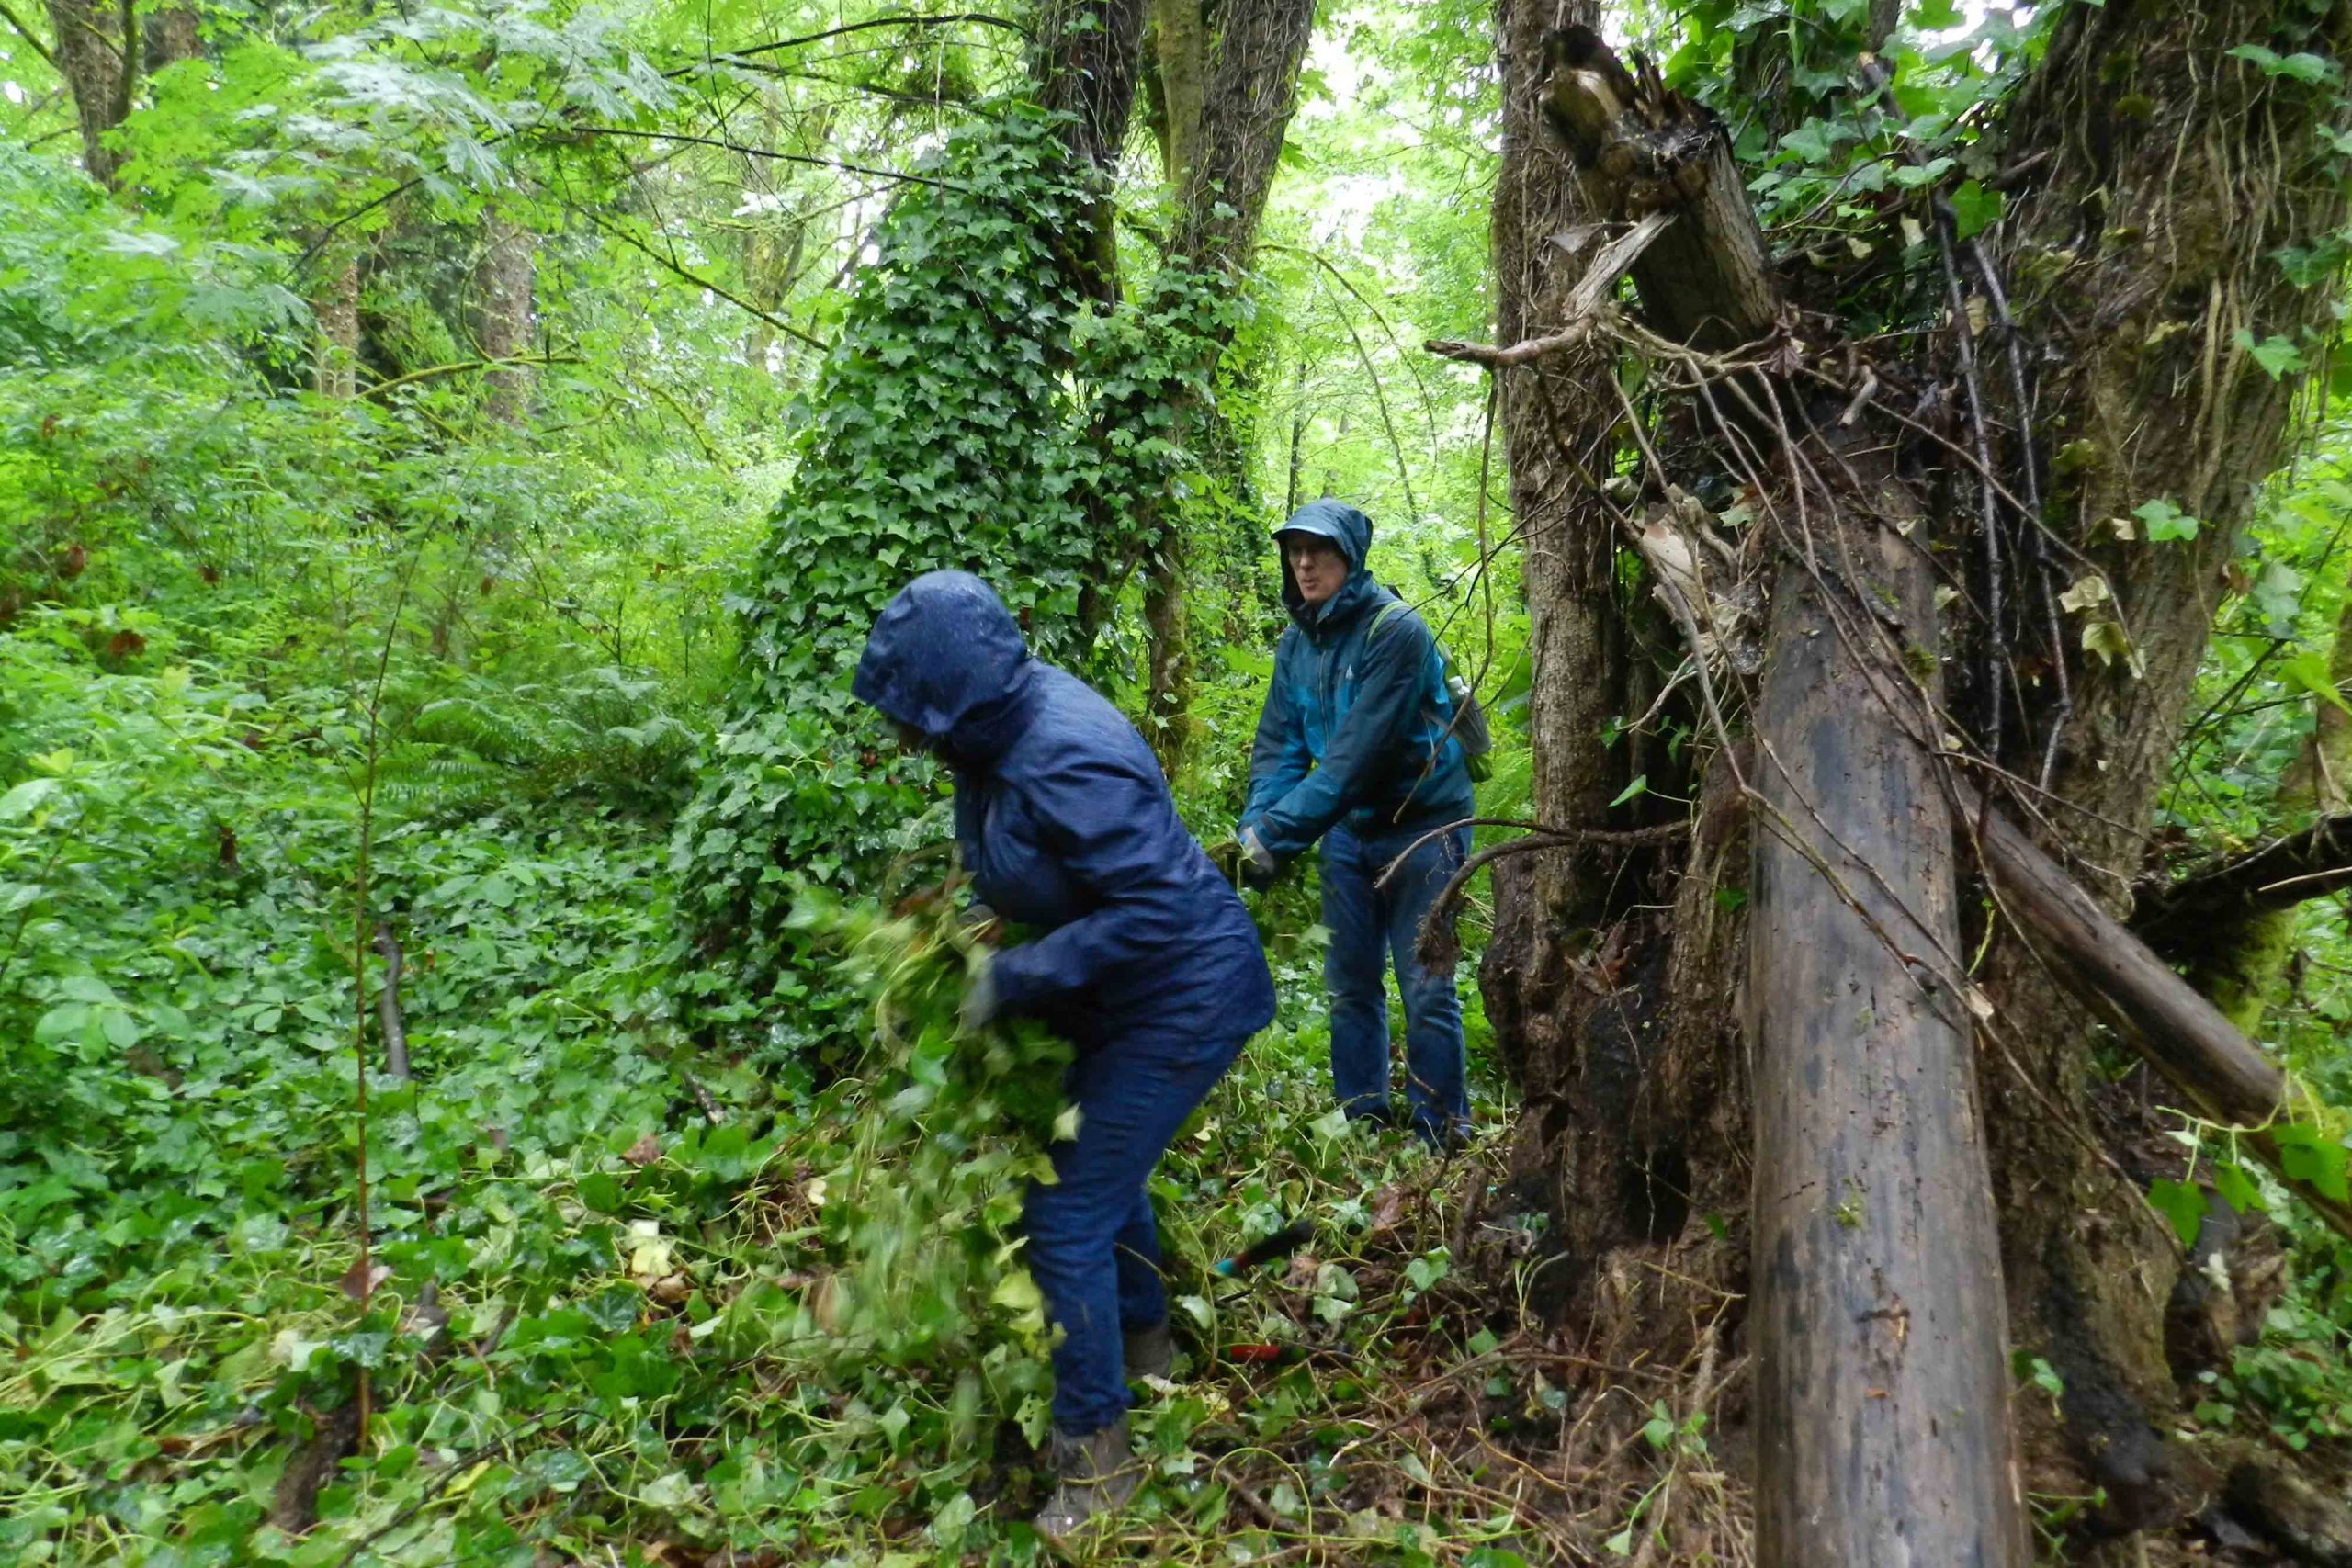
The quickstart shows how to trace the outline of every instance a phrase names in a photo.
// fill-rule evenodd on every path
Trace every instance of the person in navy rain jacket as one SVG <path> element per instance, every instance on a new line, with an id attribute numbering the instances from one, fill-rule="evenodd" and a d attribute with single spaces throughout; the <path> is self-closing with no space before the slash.
<path id="1" fill-rule="evenodd" d="M 975 1028 L 1003 1013 L 1035 1017 L 1069 1039 L 1078 1051 L 1067 1085 L 1080 1114 L 1076 1138 L 1051 1148 L 1057 1183 L 1032 1187 L 1023 1205 L 1026 1261 L 1062 1337 L 1055 1348 L 1052 1460 L 1063 1482 L 1035 1520 L 1041 1532 L 1056 1538 L 1127 1500 L 1140 1474 L 1127 1450 L 1125 1375 L 1165 1374 L 1170 1361 L 1166 1301 L 1146 1179 L 1182 1123 L 1274 1011 L 1274 991 L 1254 926 L 1237 895 L 1180 822 L 1155 758 L 1130 723 L 1083 682 L 1031 656 L 1012 618 L 988 585 L 966 572 L 930 571 L 905 586 L 876 618 L 852 691 L 953 770 L 956 845 L 978 897 L 994 915 L 1044 933 L 992 955 L 967 989 L 963 1021 Z"/>
<path id="2" fill-rule="evenodd" d="M 1252 750 L 1248 801 L 1236 829 L 1241 856 L 1261 881 L 1320 840 L 1322 920 L 1331 935 L 1325 960 L 1335 1097 L 1350 1119 L 1392 1119 L 1385 970 L 1392 955 L 1406 1013 L 1407 1097 L 1414 1129 L 1433 1146 L 1451 1147 L 1468 1131 L 1462 1020 L 1453 971 L 1424 968 L 1414 953 L 1422 919 L 1469 850 L 1467 820 L 1474 814 L 1473 787 L 1438 645 L 1420 616 L 1374 580 L 1366 565 L 1373 525 L 1358 509 L 1327 499 L 1302 506 L 1276 530 L 1292 625 L 1283 631 Z M 1398 856 L 1407 857 L 1385 888 L 1374 884 Z"/>

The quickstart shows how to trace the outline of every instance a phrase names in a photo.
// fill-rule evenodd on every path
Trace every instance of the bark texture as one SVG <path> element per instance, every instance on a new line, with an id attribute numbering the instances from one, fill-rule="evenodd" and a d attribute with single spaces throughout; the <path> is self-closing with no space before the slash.
<path id="1" fill-rule="evenodd" d="M 476 344 L 484 361 L 512 360 L 528 355 L 536 331 L 535 290 L 537 235 L 504 213 L 492 209 L 484 215 L 472 278 Z M 486 373 L 485 413 L 499 423 L 516 424 L 526 411 L 531 375 L 526 367 L 497 364 Z"/>
<path id="2" fill-rule="evenodd" d="M 1519 540 L 1533 671 L 1527 709 L 1532 755 L 1532 815 L 1547 823 L 1598 825 L 1628 775 L 1601 741 L 1603 725 L 1623 710 L 1628 656 L 1614 586 L 1611 527 L 1594 488 L 1609 473 L 1614 409 L 1601 405 L 1594 378 L 1608 372 L 1598 357 L 1561 355 L 1500 378 L 1498 413 Z M 1550 62 L 1544 37 L 1556 22 L 1596 26 L 1600 8 L 1589 0 L 1576 0 L 1559 16 L 1549 0 L 1498 0 L 1495 28 L 1502 90 L 1501 159 L 1491 220 L 1498 344 L 1517 344 L 1559 324 L 1589 257 L 1580 240 L 1596 223 L 1568 148 L 1548 130 L 1544 101 Z M 1495 877 L 1496 934 L 1481 964 L 1480 986 L 1489 1013 L 1522 1064 L 1544 1146 L 1557 1144 L 1582 1097 L 1569 1089 L 1585 1073 L 1571 1019 L 1572 962 L 1598 918 L 1608 868 L 1583 852 L 1561 849 L 1502 863 Z M 1558 1219 L 1601 1213 L 1564 1190 L 1553 1201 Z M 1561 1179 L 1580 1161 L 1562 1149 Z M 1632 1065 L 1619 1077 L 1631 1089 Z"/>
<path id="3" fill-rule="evenodd" d="M 1757 1175 L 1751 1336 L 1756 1349 L 1757 1555 L 1763 1564 L 1871 1565 L 1897 1562 L 2017 1565 L 2031 1561 L 2012 1455 L 2001 1278 L 1973 1081 L 1970 1018 L 1955 983 L 1961 974 L 1952 823 L 1928 753 L 1913 739 L 1926 709 L 1900 665 L 1871 657 L 1871 604 L 1892 606 L 1907 636 L 1934 645 L 1931 570 L 1917 548 L 1874 522 L 1844 529 L 1820 551 L 1855 577 L 1845 582 L 1792 559 L 1781 570 L 1757 722 L 1767 754 L 1758 784 L 1772 827 L 1757 834 L 1753 942 Z"/>
<path id="4" fill-rule="evenodd" d="M 1166 118 L 1167 175 L 1178 200 L 1178 218 L 1164 259 L 1172 270 L 1216 276 L 1238 290 L 1244 286 L 1286 130 L 1295 107 L 1298 75 L 1313 22 L 1313 0 L 1223 0 L 1204 22 L 1198 0 L 1158 0 L 1153 16 Z M 1166 773 L 1172 778 L 1182 766 L 1190 737 L 1191 661 L 1186 583 L 1192 573 L 1182 508 L 1170 507 L 1143 563 L 1148 652 L 1148 732 Z M 1212 481 L 1230 500 L 1247 493 L 1245 445 L 1235 437 L 1215 396 L 1178 410 L 1181 440 L 1198 455 Z M 1205 346 L 1212 372 L 1223 362 L 1230 335 L 1222 333 Z"/>
<path id="5" fill-rule="evenodd" d="M 2145 852 L 2141 829 L 2170 763 L 2232 548 L 2254 488 L 2283 457 L 2295 383 L 2270 378 L 2232 341 L 2239 329 L 2293 336 L 2327 320 L 2334 288 L 2295 288 L 2271 253 L 2312 243 L 2345 220 L 2345 199 L 2318 139 L 2326 100 L 2226 53 L 2314 19 L 2307 7 L 2253 0 L 2192 7 L 2129 1 L 2070 8 L 2008 122 L 2009 157 L 2051 153 L 2038 187 L 2020 191 L 2001 252 L 2023 331 L 2041 348 L 2032 401 L 2041 428 L 2074 448 L 2070 475 L 2050 496 L 2051 524 L 2105 570 L 2143 672 L 2073 657 L 2070 713 L 2044 681 L 2024 686 L 2026 716 L 2007 755 L 2030 774 L 2057 728 L 2052 785 L 2075 810 L 2056 818 L 2075 878 L 2119 910 Z M 2013 1321 L 2023 1350 L 2046 1358 L 2064 1379 L 2065 1443 L 2084 1479 L 2108 1491 L 2108 1526 L 2154 1525 L 2191 1499 L 2197 1479 L 2160 1435 L 2178 1398 L 2165 1356 L 2164 1311 L 2177 1266 L 2172 1240 L 2098 1148 L 2091 1127 L 2093 1021 L 2026 941 L 1996 941 L 1984 976 L 2005 1029 L 1982 1066 Z M 2103 523 L 2159 498 L 2202 520 L 2195 539 L 2161 545 L 2118 541 Z M 2303 46 L 2335 53 L 2346 36 L 2346 8 L 2331 6 Z"/>
<path id="6" fill-rule="evenodd" d="M 109 0 L 47 0 L 55 39 L 54 57 L 73 99 L 82 141 L 84 168 L 95 181 L 112 189 L 116 182 L 120 158 L 108 142 L 108 135 L 126 118 L 136 73 L 136 54 L 126 50 L 123 17 L 136 15 L 128 5 L 119 7 Z"/>
<path id="7" fill-rule="evenodd" d="M 2069 9 L 2001 130 L 2005 164 L 2030 171 L 2011 189 L 2011 213 L 1962 287 L 1981 295 L 2006 278 L 2021 368 L 2008 382 L 2000 326 L 1985 334 L 1993 470 L 2010 495 L 2041 495 L 2050 544 L 2007 502 L 1988 529 L 1974 506 L 1940 507 L 1927 530 L 1940 558 L 1970 563 L 1951 642 L 1962 666 L 2001 667 L 2010 699 L 1996 758 L 2030 779 L 2047 770 L 2056 803 L 2030 795 L 2044 848 L 2118 915 L 2145 852 L 2142 829 L 2177 745 L 2187 698 L 2249 494 L 2284 454 L 2296 385 L 2266 375 L 2232 340 L 2326 330 L 2335 284 L 2293 288 L 2272 254 L 2317 243 L 2345 220 L 2345 198 L 2320 137 L 2331 97 L 2227 55 L 2240 42 L 2340 54 L 2346 9 L 2242 0 L 2199 8 L 2111 0 Z M 1596 941 L 1583 934 L 1610 915 L 1611 886 L 1598 865 L 1537 854 L 1497 876 L 1497 936 L 1481 979 L 1497 1030 L 1515 1034 L 1530 1108 L 1521 1173 L 1544 1181 L 1560 1255 L 1547 1273 L 1555 1304 L 1593 1330 L 1674 1356 L 1723 1311 L 1707 1292 L 1747 1290 L 1744 1236 L 1700 1234 L 1697 1215 L 1743 1207 L 1749 1076 L 1767 1046 L 1726 993 L 1741 936 L 1738 843 L 1758 833 L 1715 759 L 1679 885 L 1622 890 L 1617 904 L 1672 902 L 1671 921 L 1629 914 Z M 2211 1481 L 2162 1436 L 2178 1402 L 2164 1331 L 2177 1248 L 2141 1196 L 2149 1169 L 2121 1170 L 2103 1146 L 2090 1051 L 2099 1021 L 2069 995 L 2046 939 L 2003 925 L 1978 976 L 1993 1014 L 1977 1034 L 1977 1076 L 2009 1320 L 2021 1351 L 2048 1360 L 2066 1387 L 2057 1417 L 2038 1399 L 2017 1415 L 2029 1490 L 2108 1497 L 2089 1529 L 2127 1530 L 2180 1517 Z M 1503 406 L 1533 630 L 1537 816 L 1548 823 L 1598 828 L 1621 782 L 1597 734 L 1639 686 L 1627 649 L 1641 624 L 1611 591 L 1611 536 L 1576 491 L 1604 468 L 1605 423 L 1577 393 L 1602 370 L 1566 351 L 1503 375 Z M 1506 110 L 1495 230 L 1503 344 L 1541 336 L 1574 280 L 1562 235 L 1587 216 L 1564 148 L 1541 141 L 1542 29 L 1591 18 L 1503 1 L 1498 7 Z M 2053 607 L 2087 560 L 2106 575 L 2132 656 L 2086 664 L 2078 625 Z M 2188 542 L 2120 541 L 2105 523 L 2160 498 L 2203 522 Z M 1650 303 L 1651 274 L 1678 265 L 1655 246 L 1636 275 L 1653 326 L 1710 331 L 1704 316 Z M 1962 402 L 1949 359 L 1912 367 L 1947 409 Z M 1661 1249 L 1695 1291 L 1638 1278 Z M 1993 625 L 1972 619 L 1991 573 L 2007 589 Z M 1916 459 L 1949 474 L 1973 471 L 1929 441 Z M 1982 682 L 1957 696 L 1956 725 L 1977 722 Z M 1683 450 L 1724 441 L 1703 423 Z"/>

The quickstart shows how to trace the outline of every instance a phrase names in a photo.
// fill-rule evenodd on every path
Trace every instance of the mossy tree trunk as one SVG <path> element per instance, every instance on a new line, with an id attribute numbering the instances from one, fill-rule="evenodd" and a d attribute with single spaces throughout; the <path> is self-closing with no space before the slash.
<path id="1" fill-rule="evenodd" d="M 2337 279 L 2323 266 L 2301 288 L 2275 256 L 2318 246 L 2346 220 L 2344 186 L 2322 134 L 2337 111 L 2331 95 L 2228 54 L 2239 43 L 2335 54 L 2346 35 L 2346 9 L 2242 0 L 2199 8 L 2115 0 L 2067 9 L 2002 130 L 2005 163 L 2033 170 L 2012 191 L 2008 220 L 1982 245 L 2029 349 L 2025 409 L 1988 373 L 1996 471 L 2012 496 L 2043 491 L 2050 542 L 2007 507 L 1988 532 L 1976 507 L 1945 507 L 1928 520 L 1935 549 L 1955 562 L 1994 561 L 2007 590 L 2001 624 L 1956 623 L 1949 655 L 1967 742 L 2056 796 L 2039 815 L 2061 829 L 2046 844 L 2115 909 L 2125 905 L 2249 496 L 2285 455 L 2299 380 L 2271 378 L 2238 342 L 2329 331 Z M 1542 1294 L 1589 1329 L 1595 1356 L 1668 1355 L 1724 1326 L 1724 1293 L 1747 1294 L 1753 1022 L 1736 987 L 1753 817 L 1725 771 L 1766 766 L 1738 733 L 1697 789 L 1689 857 L 1679 871 L 1546 851 L 1498 875 L 1498 939 L 1482 978 L 1493 1020 L 1514 1036 L 1530 1108 L 1516 1169 L 1547 1201 L 1559 1249 Z M 2177 1248 L 2102 1136 L 2112 1123 L 2090 1053 L 2099 1030 L 2024 936 L 2003 922 L 1977 977 L 1992 1015 L 1977 1029 L 1977 1069 L 2009 1317 L 2019 1350 L 2051 1364 L 2066 1393 L 2018 1404 L 2029 1489 L 2106 1496 L 2098 1528 L 2126 1530 L 2175 1521 L 2204 1493 L 2203 1458 L 2166 1438 L 2179 1402 L 2163 1323 Z M 1503 400 L 1535 652 L 1536 816 L 1554 826 L 1603 828 L 1622 781 L 1601 727 L 1628 709 L 1636 605 L 1615 593 L 1616 543 L 1586 498 L 1613 453 L 1607 391 L 1571 351 L 1504 373 Z M 1505 2 L 1498 11 L 1507 117 L 1496 223 L 1502 343 L 1552 331 L 1578 265 L 1560 241 L 1590 219 L 1537 118 L 1547 68 L 1538 39 L 1555 11 Z M 2093 563 L 2110 584 L 2130 655 L 2086 661 L 2078 622 L 2052 615 L 2057 594 Z M 2189 540 L 2121 539 L 2107 522 L 2159 499 L 2201 522 Z M 2049 456 L 2062 440 L 2074 449 L 2065 479 L 2051 480 Z M 2000 722 L 1987 724 L 1990 671 L 2000 671 Z M 1984 569 L 1969 564 L 1963 583 L 1982 604 Z"/>

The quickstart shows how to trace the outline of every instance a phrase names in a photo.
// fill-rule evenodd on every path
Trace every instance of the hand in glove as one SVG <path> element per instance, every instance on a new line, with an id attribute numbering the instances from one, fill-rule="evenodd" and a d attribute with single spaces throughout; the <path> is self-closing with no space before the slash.
<path id="1" fill-rule="evenodd" d="M 974 942 L 990 947 L 1001 946 L 1005 933 L 1002 920 L 989 906 L 975 901 L 961 911 L 958 917 L 958 925 Z"/>
<path id="2" fill-rule="evenodd" d="M 992 956 L 983 953 L 973 963 L 959 1009 L 959 1026 L 965 1032 L 975 1033 L 983 1029 L 998 1016 L 999 1005 L 994 979 Z"/>
<path id="3" fill-rule="evenodd" d="M 1243 830 L 1238 840 L 1242 854 L 1241 879 L 1245 886 L 1261 892 L 1271 887 L 1280 874 L 1281 866 L 1270 851 L 1265 848 L 1254 827 Z"/>

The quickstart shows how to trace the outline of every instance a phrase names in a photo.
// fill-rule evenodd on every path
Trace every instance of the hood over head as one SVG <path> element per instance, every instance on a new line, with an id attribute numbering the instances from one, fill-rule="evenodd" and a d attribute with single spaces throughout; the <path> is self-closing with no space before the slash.
<path id="1" fill-rule="evenodd" d="M 944 752 L 952 764 L 987 761 L 1007 744 L 1034 667 L 1018 626 L 993 591 L 978 578 L 961 570 L 935 570 L 915 578 L 896 594 L 876 621 L 853 681 L 852 694 L 894 722 L 910 727 Z"/>
<path id="2" fill-rule="evenodd" d="M 1374 528 L 1368 516 L 1356 508 L 1333 500 L 1322 499 L 1302 505 L 1272 531 L 1279 545 L 1284 534 L 1302 533 L 1329 540 L 1339 548 L 1350 566 L 1350 578 L 1338 594 L 1319 607 L 1323 616 L 1357 597 L 1371 580 L 1366 563 Z M 1291 570 L 1286 552 L 1282 555 L 1283 601 L 1296 617 L 1306 609 Z"/>

